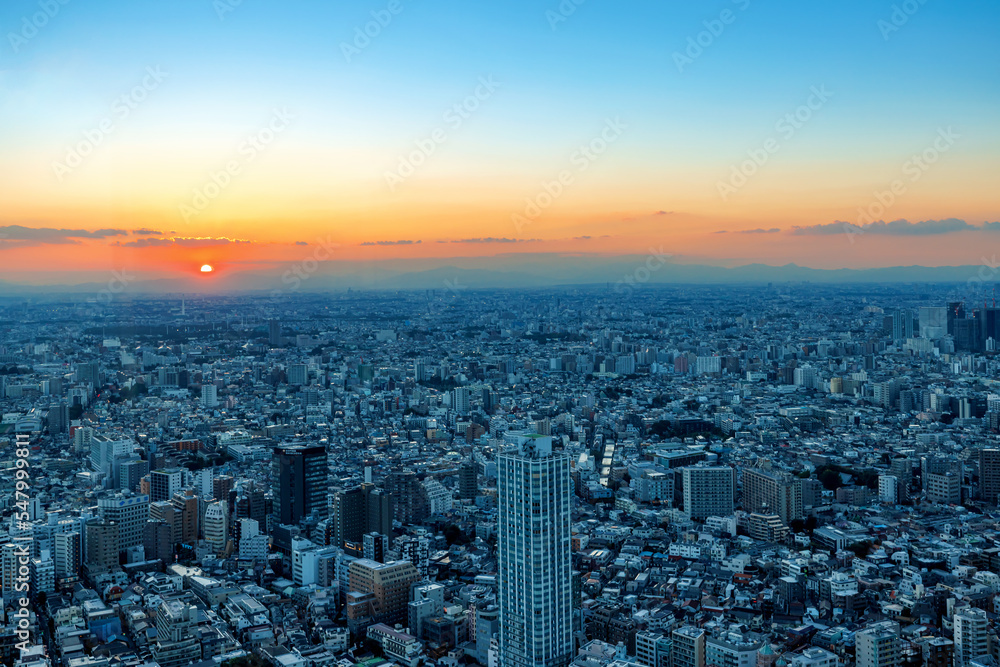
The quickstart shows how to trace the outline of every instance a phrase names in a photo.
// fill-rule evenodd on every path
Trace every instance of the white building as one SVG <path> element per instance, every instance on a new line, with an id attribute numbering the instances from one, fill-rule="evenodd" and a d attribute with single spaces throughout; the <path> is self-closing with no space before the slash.
<path id="1" fill-rule="evenodd" d="M 954 667 L 968 667 L 973 660 L 989 654 L 988 638 L 989 632 L 989 624 L 985 610 L 969 607 L 965 607 L 956 610 L 953 615 L 954 631 Z"/>
<path id="2" fill-rule="evenodd" d="M 218 501 L 209 504 L 206 510 L 204 520 L 204 535 L 206 541 L 216 554 L 223 554 L 226 548 L 228 532 L 227 525 L 228 527 L 227 507 L 225 502 Z"/>
<path id="3" fill-rule="evenodd" d="M 880 501 L 885 503 L 896 504 L 898 501 L 898 478 L 892 475 L 879 475 L 878 481 L 879 497 Z"/>
<path id="4" fill-rule="evenodd" d="M 898 623 L 890 621 L 885 621 L 871 624 L 862 630 L 857 632 L 855 637 L 856 647 L 856 667 L 898 667 L 901 663 L 900 630 Z"/>
<path id="5" fill-rule="evenodd" d="M 532 667 L 536 665 L 565 665 L 573 658 L 573 629 L 570 502 L 573 495 L 570 474 L 570 457 L 564 453 L 552 451 L 552 437 L 532 435 L 521 438 L 515 449 L 504 452 L 498 458 L 498 524 L 500 639 L 500 663 L 506 667 Z"/>

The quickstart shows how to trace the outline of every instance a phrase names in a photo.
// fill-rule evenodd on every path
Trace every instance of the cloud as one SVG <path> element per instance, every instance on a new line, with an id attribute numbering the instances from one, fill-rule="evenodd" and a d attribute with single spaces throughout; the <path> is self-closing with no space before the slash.
<path id="1" fill-rule="evenodd" d="M 1000 223 L 985 223 L 981 226 L 974 225 L 959 219 L 952 218 L 947 219 L 912 222 L 902 219 L 889 222 L 881 221 L 861 225 L 840 221 L 827 224 L 793 227 L 790 233 L 794 235 L 831 235 L 843 233 L 847 231 L 880 235 L 915 236 L 937 235 L 965 231 L 1000 231 Z"/>
<path id="2" fill-rule="evenodd" d="M 52 244 L 74 244 L 80 242 L 76 239 L 100 239 L 128 235 L 127 231 L 119 229 L 100 229 L 93 231 L 75 229 L 31 228 L 18 225 L 10 225 L 8 226 L 0 226 L 0 235 L 9 240 L 18 241 L 29 241 Z"/>
<path id="3" fill-rule="evenodd" d="M 669 211 L 659 210 L 661 211 L 657 211 L 655 215 L 670 215 L 674 213 L 673 211 Z"/>
<path id="4" fill-rule="evenodd" d="M 587 235 L 583 236 L 573 237 L 575 241 L 576 240 L 589 240 L 593 237 Z"/>
<path id="5" fill-rule="evenodd" d="M 451 243 L 487 244 L 494 243 L 500 243 L 504 244 L 511 243 L 516 243 L 537 242 L 541 239 L 516 239 L 506 238 L 486 237 L 484 238 L 472 238 L 456 240 L 451 241 Z"/>
<path id="6" fill-rule="evenodd" d="M 741 234 L 772 234 L 781 232 L 779 228 L 770 228 L 766 229 L 760 228 L 745 230 L 741 230 L 734 232 Z"/>
<path id="7" fill-rule="evenodd" d="M 303 246 L 307 246 L 308 244 L 308 242 L 302 241 L 297 241 L 296 240 L 295 245 Z"/>
<path id="8" fill-rule="evenodd" d="M 422 240 L 396 240 L 394 241 L 374 241 L 364 242 L 359 245 L 363 246 L 387 246 L 408 245 L 421 244 Z"/>
<path id="9" fill-rule="evenodd" d="M 251 241 L 238 239 L 203 237 L 180 237 L 172 239 L 152 238 L 141 239 L 125 242 L 119 242 L 114 245 L 126 247 L 134 247 L 138 248 L 151 247 L 179 246 L 184 247 L 202 247 L 235 244 L 249 244 Z"/>
<path id="10" fill-rule="evenodd" d="M 138 236 L 161 236 L 163 235 L 161 231 L 154 230 L 148 229 L 143 228 L 143 229 L 132 230 L 132 234 Z"/>

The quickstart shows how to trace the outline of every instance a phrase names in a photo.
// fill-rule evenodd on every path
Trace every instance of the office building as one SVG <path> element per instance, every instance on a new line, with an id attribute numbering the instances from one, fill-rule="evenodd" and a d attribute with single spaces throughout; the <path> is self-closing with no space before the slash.
<path id="1" fill-rule="evenodd" d="M 372 598 L 369 608 L 369 612 L 373 620 L 391 625 L 398 623 L 402 624 L 407 622 L 407 606 L 410 600 L 411 586 L 418 581 L 420 577 L 412 563 L 405 561 L 397 561 L 383 564 L 367 559 L 360 558 L 351 561 L 348 567 L 349 591 L 371 594 Z"/>
<path id="2" fill-rule="evenodd" d="M 118 527 L 118 552 L 124 551 L 130 547 L 142 544 L 143 540 L 143 528 L 149 517 L 150 496 L 126 492 L 110 497 L 98 499 L 98 508 L 99 516 L 106 521 L 115 523 Z"/>
<path id="3" fill-rule="evenodd" d="M 390 495 L 368 482 L 356 487 L 338 492 L 334 495 L 331 520 L 333 521 L 333 538 L 330 544 L 346 549 L 354 555 L 361 555 L 363 548 L 363 536 L 368 533 L 390 534 L 392 529 L 392 504 Z"/>
<path id="4" fill-rule="evenodd" d="M 150 502 L 169 501 L 177 491 L 183 487 L 185 469 L 180 468 L 165 469 L 153 470 L 150 474 L 150 487 L 149 494 Z"/>
<path id="5" fill-rule="evenodd" d="M 326 516 L 328 495 L 327 484 L 327 453 L 323 446 L 290 445 L 274 448 L 272 460 L 272 477 L 276 502 L 276 519 L 279 524 L 295 525 L 308 516 L 321 517 Z"/>
<path id="6" fill-rule="evenodd" d="M 997 505 L 1000 498 L 1000 449 L 990 448 L 984 448 L 979 451 L 979 477 L 980 495 L 983 501 L 990 505 Z"/>

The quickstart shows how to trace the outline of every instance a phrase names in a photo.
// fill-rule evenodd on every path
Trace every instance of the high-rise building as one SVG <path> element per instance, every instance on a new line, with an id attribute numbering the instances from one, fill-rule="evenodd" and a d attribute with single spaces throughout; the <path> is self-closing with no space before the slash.
<path id="1" fill-rule="evenodd" d="M 360 558 L 351 561 L 348 567 L 349 577 L 349 590 L 374 595 L 370 614 L 375 621 L 391 625 L 407 622 L 407 606 L 409 602 L 411 586 L 419 580 L 419 576 L 413 564 L 407 561 L 397 561 L 383 564 L 367 559 Z"/>
<path id="2" fill-rule="evenodd" d="M 802 489 L 801 480 L 786 472 L 773 471 L 762 468 L 744 468 L 742 476 L 742 489 L 743 509 L 749 512 L 765 512 L 776 514 L 787 527 L 793 520 L 802 518 L 803 514 Z"/>
<path id="3" fill-rule="evenodd" d="M 184 474 L 184 469 L 180 468 L 171 468 L 167 469 L 153 470 L 150 474 L 150 502 L 169 501 L 176 492 L 183 486 Z"/>
<path id="4" fill-rule="evenodd" d="M 163 521 L 152 520 L 147 522 L 143 528 L 143 543 L 146 560 L 162 560 L 166 564 L 173 563 L 173 550 L 175 542 L 173 536 L 174 529 L 171 525 Z M 174 510 L 169 503 L 160 503 L 170 508 L 171 514 Z"/>
<path id="5" fill-rule="evenodd" d="M 201 390 L 201 406 L 209 408 L 213 408 L 219 405 L 217 390 L 217 387 L 213 384 L 207 383 L 202 385 Z"/>
<path id="6" fill-rule="evenodd" d="M 148 495 L 139 495 L 127 492 L 98 500 L 98 511 L 101 518 L 118 525 L 118 552 L 124 551 L 130 547 L 142 544 L 143 540 L 143 528 L 149 517 L 149 511 L 150 499 Z"/>
<path id="7" fill-rule="evenodd" d="M 421 481 L 415 472 L 408 470 L 398 470 L 389 474 L 386 480 L 386 490 L 392 498 L 394 519 L 405 525 L 420 523 L 428 516 L 428 510 L 426 498 Z"/>
<path id="8" fill-rule="evenodd" d="M 157 663 L 162 667 L 178 667 L 198 662 L 202 655 L 200 642 L 192 631 L 200 613 L 196 607 L 180 600 L 165 600 L 157 607 L 156 618 L 157 639 L 153 649 L 153 655 Z"/>
<path id="9" fill-rule="evenodd" d="M 179 524 L 179 532 L 178 541 L 185 544 L 193 545 L 197 542 L 200 532 L 200 500 L 192 488 L 188 487 L 177 492 L 170 500 L 176 511 L 175 516 Z"/>
<path id="10" fill-rule="evenodd" d="M 467 415 L 470 411 L 470 391 L 468 387 L 456 387 L 452 393 L 452 407 L 459 415 Z"/>
<path id="11" fill-rule="evenodd" d="M 407 560 L 415 565 L 421 578 L 427 578 L 430 573 L 430 541 L 427 537 L 417 536 L 404 536 L 398 538 L 395 542 L 395 546 L 400 555 L 400 560 Z"/>
<path id="12" fill-rule="evenodd" d="M 673 631 L 671 635 L 672 642 L 671 653 L 672 667 L 706 667 L 706 634 L 703 629 L 692 626 L 685 625 Z"/>
<path id="13" fill-rule="evenodd" d="M 105 521 L 92 521 L 86 524 L 86 565 L 92 571 L 96 571 L 116 569 L 119 564 L 119 528 L 117 524 Z"/>
<path id="14" fill-rule="evenodd" d="M 478 478 L 479 466 L 471 457 L 462 462 L 459 468 L 459 497 L 463 500 L 474 500 L 478 494 Z"/>
<path id="15" fill-rule="evenodd" d="M 280 321 L 276 320 L 271 320 L 269 323 L 268 333 L 269 331 L 268 342 L 271 347 L 280 347 L 282 344 L 282 330 Z"/>
<path id="16" fill-rule="evenodd" d="M 308 378 L 308 366 L 305 364 L 290 364 L 287 369 L 287 380 L 289 385 L 303 385 L 307 384 Z"/>
<path id="17" fill-rule="evenodd" d="M 326 515 L 328 491 L 327 486 L 328 473 L 326 449 L 322 446 L 290 445 L 275 448 L 272 457 L 274 493 L 277 500 L 276 517 L 277 523 L 287 525 L 296 525 L 304 518 L 310 516 L 321 517 Z"/>
<path id="18" fill-rule="evenodd" d="M 964 607 L 955 610 L 953 617 L 954 631 L 954 667 L 968 667 L 973 660 L 990 654 L 989 645 L 989 621 L 984 610 L 972 607 Z"/>
<path id="19" fill-rule="evenodd" d="M 979 468 L 980 494 L 983 501 L 991 505 L 997 505 L 1000 498 L 1000 449 L 990 448 L 980 449 L 979 458 Z"/>
<path id="20" fill-rule="evenodd" d="M 684 512 L 694 520 L 703 520 L 710 516 L 729 516 L 734 510 L 735 469 L 724 466 L 690 466 L 682 469 Z"/>
<path id="21" fill-rule="evenodd" d="M 204 536 L 206 541 L 215 552 L 217 554 L 221 554 L 225 551 L 228 537 L 227 514 L 226 503 L 222 501 L 217 501 L 208 505 L 205 513 L 204 522 Z"/>
<path id="22" fill-rule="evenodd" d="M 879 500 L 885 503 L 896 504 L 899 500 L 899 490 L 898 479 L 892 475 L 879 475 L 878 480 Z"/>
<path id="23" fill-rule="evenodd" d="M 346 549 L 354 555 L 361 555 L 363 548 L 363 536 L 367 533 L 377 533 L 388 535 L 392 529 L 392 505 L 390 496 L 370 483 L 365 483 L 356 487 L 340 491 L 334 495 L 332 512 L 333 530 L 332 545 Z"/>
<path id="24" fill-rule="evenodd" d="M 551 436 L 530 436 L 522 439 L 515 449 L 501 453 L 498 458 L 498 531 L 500 634 L 500 663 L 506 667 L 549 666 L 567 665 L 573 657 L 573 629 L 570 509 L 572 493 L 569 455 L 553 450 Z"/>
<path id="25" fill-rule="evenodd" d="M 387 535 L 379 533 L 367 533 L 363 535 L 363 558 L 381 563 L 386 561 L 385 555 L 388 548 L 388 539 Z"/>
<path id="26" fill-rule="evenodd" d="M 145 460 L 138 459 L 132 460 L 122 461 L 119 467 L 119 472 L 117 488 L 129 491 L 135 492 L 139 489 L 140 481 L 145 475 L 149 474 L 150 469 L 149 462 Z"/>
<path id="27" fill-rule="evenodd" d="M 82 549 L 80 532 L 57 532 L 54 537 L 54 556 L 55 576 L 57 581 L 79 577 L 81 562 L 81 555 Z"/>
<path id="28" fill-rule="evenodd" d="M 212 478 L 212 497 L 216 500 L 224 501 L 228 502 L 230 491 L 234 488 L 235 480 L 231 475 L 220 475 Z"/>
<path id="29" fill-rule="evenodd" d="M 883 621 L 869 625 L 855 634 L 856 651 L 856 667 L 898 667 L 901 663 L 900 629 L 898 624 L 892 621 Z"/>

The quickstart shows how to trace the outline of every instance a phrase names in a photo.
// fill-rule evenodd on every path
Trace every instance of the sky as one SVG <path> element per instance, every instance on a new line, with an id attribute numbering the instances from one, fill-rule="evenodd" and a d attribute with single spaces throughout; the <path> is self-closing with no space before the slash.
<path id="1" fill-rule="evenodd" d="M 996 176 L 1000 167 L 1000 4 L 983 0 L 652 1 L 562 0 L 355 0 L 347 3 L 259 0 L 4 0 L 0 13 L 0 280 L 43 283 L 125 269 L 153 278 L 197 274 L 200 267 L 267 271 L 314 256 L 333 262 L 470 257 L 511 253 L 644 255 L 656 247 L 688 263 L 801 265 L 821 268 L 980 264 L 1000 239 Z"/>

